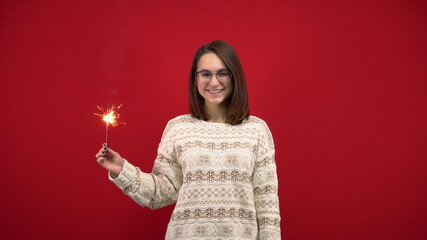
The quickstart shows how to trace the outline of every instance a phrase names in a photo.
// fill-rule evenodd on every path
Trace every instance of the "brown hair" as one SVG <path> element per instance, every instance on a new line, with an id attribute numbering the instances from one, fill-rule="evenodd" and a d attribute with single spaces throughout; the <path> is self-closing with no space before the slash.
<path id="1" fill-rule="evenodd" d="M 226 109 L 226 122 L 232 125 L 237 125 L 249 117 L 249 108 L 248 97 L 245 78 L 243 70 L 237 54 L 231 45 L 223 41 L 216 40 L 199 48 L 194 57 L 189 77 L 189 102 L 191 115 L 196 118 L 203 120 L 209 120 L 205 109 L 204 98 L 199 94 L 196 83 L 197 79 L 195 73 L 197 70 L 197 65 L 201 57 L 202 56 L 207 53 L 215 53 L 222 61 L 227 68 L 232 74 L 231 82 L 233 86 L 233 90 L 229 97 L 225 99 Z"/>

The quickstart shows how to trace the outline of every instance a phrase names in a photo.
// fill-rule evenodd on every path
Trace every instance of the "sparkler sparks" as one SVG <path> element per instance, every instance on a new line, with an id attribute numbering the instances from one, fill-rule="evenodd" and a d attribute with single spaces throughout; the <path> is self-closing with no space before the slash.
<path id="1" fill-rule="evenodd" d="M 105 142 L 108 146 L 108 129 L 109 125 L 113 126 L 114 127 L 118 125 L 119 124 L 124 124 L 126 123 L 116 121 L 120 118 L 120 114 L 119 116 L 118 111 L 122 105 L 122 104 L 118 106 L 116 106 L 112 105 L 112 107 L 105 110 L 103 107 L 97 106 L 97 107 L 100 111 L 100 113 L 94 113 L 95 115 L 100 116 L 105 123 L 106 125 L 106 140 Z"/>

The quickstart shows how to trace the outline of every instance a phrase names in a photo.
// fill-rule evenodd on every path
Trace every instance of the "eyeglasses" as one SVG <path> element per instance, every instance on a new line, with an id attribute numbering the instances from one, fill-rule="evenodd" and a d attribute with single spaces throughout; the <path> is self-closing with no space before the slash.
<path id="1" fill-rule="evenodd" d="M 201 70 L 203 71 L 195 72 L 195 74 L 201 83 L 207 84 L 208 83 L 211 81 L 213 76 L 215 75 L 218 81 L 225 83 L 229 82 L 231 78 L 231 72 L 227 70 L 221 70 L 214 74 L 212 72 L 205 70 Z"/>

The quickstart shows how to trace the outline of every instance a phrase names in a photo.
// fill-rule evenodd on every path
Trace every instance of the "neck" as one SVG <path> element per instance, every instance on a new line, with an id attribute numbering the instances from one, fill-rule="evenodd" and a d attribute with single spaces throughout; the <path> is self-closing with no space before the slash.
<path id="1" fill-rule="evenodd" d="M 208 117 L 208 122 L 215 122 L 222 123 L 226 122 L 226 106 L 222 104 L 221 105 L 215 104 L 206 104 L 205 107 Z"/>

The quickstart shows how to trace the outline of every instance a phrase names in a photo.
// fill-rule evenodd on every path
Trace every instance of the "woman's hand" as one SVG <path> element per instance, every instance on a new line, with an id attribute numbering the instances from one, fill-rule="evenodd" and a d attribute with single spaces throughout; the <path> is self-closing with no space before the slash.
<path id="1" fill-rule="evenodd" d="M 97 162 L 106 169 L 110 172 L 110 176 L 113 178 L 117 178 L 121 171 L 123 170 L 124 160 L 119 154 L 111 149 L 105 143 L 101 146 L 103 146 L 95 156 L 97 158 Z"/>

